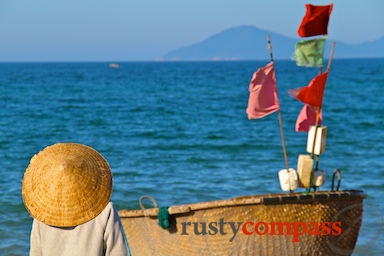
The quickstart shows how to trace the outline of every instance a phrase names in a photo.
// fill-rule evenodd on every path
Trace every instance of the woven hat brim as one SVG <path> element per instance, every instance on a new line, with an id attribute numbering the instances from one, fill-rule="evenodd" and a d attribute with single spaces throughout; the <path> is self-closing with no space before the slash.
<path id="1" fill-rule="evenodd" d="M 112 192 L 112 175 L 109 164 L 102 155 L 90 147 L 81 144 L 71 143 L 58 143 L 48 147 L 33 157 L 24 175 L 22 186 L 22 194 L 25 206 L 33 218 L 51 226 L 64 227 L 76 226 L 84 223 L 96 217 L 106 206 L 110 200 Z"/>

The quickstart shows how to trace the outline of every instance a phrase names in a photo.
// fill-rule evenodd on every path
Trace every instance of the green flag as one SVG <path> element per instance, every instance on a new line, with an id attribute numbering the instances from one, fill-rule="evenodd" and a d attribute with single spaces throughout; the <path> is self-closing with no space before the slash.
<path id="1" fill-rule="evenodd" d="M 296 62 L 297 66 L 316 67 L 322 67 L 323 65 L 323 61 L 324 49 L 326 38 L 322 37 L 323 38 L 319 38 L 308 40 L 299 41 L 296 45 L 295 50 L 295 55 L 293 58 Z"/>

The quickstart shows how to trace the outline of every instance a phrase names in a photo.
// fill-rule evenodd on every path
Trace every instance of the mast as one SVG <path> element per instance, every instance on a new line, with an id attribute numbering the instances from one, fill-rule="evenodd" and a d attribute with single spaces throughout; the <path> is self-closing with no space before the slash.
<path id="1" fill-rule="evenodd" d="M 322 106 L 318 107 L 317 109 L 315 123 L 315 132 L 313 141 L 312 145 L 311 158 L 313 158 L 314 154 L 316 140 L 318 127 L 319 120 L 322 107 Z M 332 46 L 329 59 L 328 62 L 328 64 L 326 72 L 329 72 L 331 65 L 334 51 L 335 43 L 336 42 L 332 42 Z M 319 156 L 316 156 L 316 171 L 318 168 L 318 160 Z M 320 68 L 320 74 L 322 74 L 322 68 Z"/>
<path id="2" fill-rule="evenodd" d="M 285 140 L 283 128 L 282 116 L 280 108 L 278 110 L 278 116 L 279 120 L 281 137 L 283 150 L 285 162 L 286 168 L 286 169 L 289 173 L 289 167 L 287 153 L 285 142 Z M 271 62 L 274 62 L 273 56 L 272 47 L 270 40 L 270 36 L 271 35 L 267 34 L 268 47 L 270 52 L 270 56 Z M 276 89 L 276 94 L 277 92 L 277 87 Z"/>

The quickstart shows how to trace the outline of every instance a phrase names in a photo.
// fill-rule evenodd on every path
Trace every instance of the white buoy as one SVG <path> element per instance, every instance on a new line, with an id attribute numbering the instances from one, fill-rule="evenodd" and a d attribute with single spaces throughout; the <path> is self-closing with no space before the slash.
<path id="1" fill-rule="evenodd" d="M 308 153 L 312 153 L 316 155 L 320 155 L 321 154 L 325 151 L 326 139 L 327 127 L 325 126 L 321 126 L 317 127 L 315 126 L 311 126 L 309 131 L 308 134 L 307 143 L 307 147 L 306 149 Z M 316 132 L 316 137 L 315 134 L 315 130 Z M 315 144 L 315 146 L 312 145 Z"/>
<path id="2" fill-rule="evenodd" d="M 288 172 L 286 169 L 280 170 L 278 174 L 281 188 L 284 191 L 292 191 L 298 188 L 298 178 L 296 170 L 290 167 Z"/>

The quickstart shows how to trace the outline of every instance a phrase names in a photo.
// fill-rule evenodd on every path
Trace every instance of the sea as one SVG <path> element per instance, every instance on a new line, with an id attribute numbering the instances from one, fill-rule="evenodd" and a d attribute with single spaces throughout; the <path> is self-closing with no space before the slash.
<path id="1" fill-rule="evenodd" d="M 99 151 L 110 164 L 114 179 L 112 199 L 117 209 L 139 209 L 139 199 L 146 195 L 153 197 L 160 207 L 232 198 L 238 196 L 282 192 L 278 179 L 278 172 L 286 167 L 277 112 L 260 119 L 248 120 L 246 113 L 249 95 L 249 84 L 254 72 L 267 64 L 267 61 L 148 62 L 120 62 L 118 68 L 110 68 L 108 62 L 18 63 L 0 63 L 0 255 L 28 255 L 32 219 L 24 206 L 21 194 L 21 184 L 24 173 L 32 156 L 48 146 L 60 142 L 73 142 L 85 144 Z M 320 190 L 330 190 L 333 172 L 337 167 L 342 172 L 341 190 L 353 189 L 362 190 L 369 196 L 364 202 L 363 220 L 354 255 L 383 255 L 384 251 L 384 90 L 384 59 L 333 59 L 323 98 L 323 125 L 327 127 L 326 150 L 319 158 L 319 168 L 326 172 L 327 178 Z M 307 132 L 295 132 L 295 121 L 304 104 L 288 95 L 289 90 L 306 86 L 319 72 L 319 68 L 298 67 L 292 60 L 276 60 L 275 65 L 278 94 L 289 166 L 296 169 L 298 154 L 306 154 Z M 297 192 L 306 192 L 300 187 Z"/>

